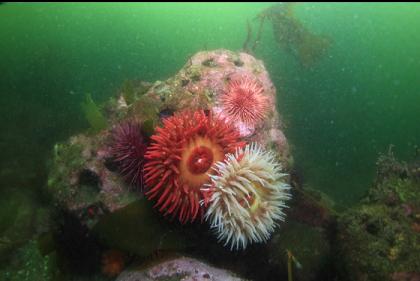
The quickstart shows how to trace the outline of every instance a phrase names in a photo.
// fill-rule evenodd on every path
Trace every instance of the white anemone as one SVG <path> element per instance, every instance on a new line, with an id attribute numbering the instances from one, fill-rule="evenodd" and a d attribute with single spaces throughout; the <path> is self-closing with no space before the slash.
<path id="1" fill-rule="evenodd" d="M 230 249 L 244 249 L 253 242 L 264 242 L 269 239 L 279 221 L 284 221 L 285 215 L 283 210 L 286 206 L 284 202 L 292 197 L 289 191 L 290 187 L 285 181 L 286 174 L 282 173 L 282 168 L 280 163 L 276 161 L 274 153 L 265 151 L 261 146 L 254 143 L 242 149 L 238 149 L 235 154 L 229 154 L 224 162 L 217 162 L 213 168 L 216 172 L 211 178 L 211 183 L 206 186 L 205 190 L 211 194 L 205 218 L 209 222 L 212 229 L 217 233 L 219 241 L 224 241 L 225 245 L 230 245 Z"/>

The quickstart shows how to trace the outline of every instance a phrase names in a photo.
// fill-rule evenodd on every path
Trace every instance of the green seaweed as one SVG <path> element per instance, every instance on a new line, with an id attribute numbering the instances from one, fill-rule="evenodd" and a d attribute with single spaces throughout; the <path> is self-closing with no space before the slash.
<path id="1" fill-rule="evenodd" d="M 122 84 L 120 90 L 120 92 L 124 98 L 127 104 L 130 105 L 137 101 L 140 98 L 150 89 L 151 85 L 151 84 L 144 81 L 139 80 L 135 79 L 137 80 L 126 79 Z"/>
<path id="2" fill-rule="evenodd" d="M 90 93 L 87 93 L 86 96 L 85 102 L 81 103 L 81 106 L 86 118 L 90 125 L 92 130 L 95 132 L 98 132 L 102 130 L 107 127 L 107 121 L 105 117 L 103 115 L 98 107 L 93 100 Z"/>
<path id="3" fill-rule="evenodd" d="M 127 103 L 128 104 L 132 104 L 135 100 L 135 88 L 134 81 L 132 80 L 127 79 L 123 82 L 122 87 L 122 94 Z"/>

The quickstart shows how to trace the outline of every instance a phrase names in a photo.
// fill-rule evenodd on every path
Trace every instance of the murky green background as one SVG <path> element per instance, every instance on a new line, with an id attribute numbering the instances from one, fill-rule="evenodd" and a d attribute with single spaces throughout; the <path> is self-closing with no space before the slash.
<path id="1" fill-rule="evenodd" d="M 271 3 L 227 3 L 205 4 L 184 3 L 74 4 L 0 4 L 0 187 L 2 191 L 33 192 L 35 197 L 39 194 L 46 179 L 45 162 L 53 144 L 89 127 L 79 106 L 88 91 L 98 103 L 113 95 L 124 79 L 137 78 L 150 81 L 166 79 L 177 72 L 191 55 L 200 50 L 220 48 L 240 50 L 246 36 L 246 19 L 251 20 Z M 293 148 L 296 165 L 306 185 L 324 191 L 340 204 L 354 203 L 366 191 L 373 179 L 377 154 L 385 151 L 393 143 L 398 156 L 408 160 L 413 155 L 415 145 L 420 143 L 420 55 L 420 4 L 372 3 L 320 4 L 305 3 L 296 6 L 296 15 L 311 31 L 329 36 L 334 41 L 327 55 L 311 69 L 302 69 L 292 57 L 278 47 L 274 40 L 271 24 L 265 24 L 262 39 L 255 55 L 264 61 L 278 90 L 278 106 L 287 126 L 286 134 Z M 251 21 L 255 31 L 258 22 Z"/>

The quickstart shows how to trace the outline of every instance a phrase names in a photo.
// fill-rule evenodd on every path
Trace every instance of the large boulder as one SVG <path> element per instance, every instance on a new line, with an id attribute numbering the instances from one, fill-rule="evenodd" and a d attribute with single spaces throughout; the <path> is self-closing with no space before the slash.
<path id="1" fill-rule="evenodd" d="M 420 272 L 420 185 L 419 177 L 420 171 L 418 161 L 408 164 L 397 160 L 390 149 L 388 154 L 383 155 L 379 158 L 376 182 L 369 191 L 368 195 L 357 205 L 345 212 L 338 220 L 337 247 L 337 262 L 341 280 L 419 280 Z"/>
<path id="2" fill-rule="evenodd" d="M 153 208 L 153 202 L 147 200 L 139 188 L 129 183 L 120 172 L 112 147 L 115 129 L 122 123 L 128 120 L 135 120 L 140 123 L 146 140 L 154 133 L 156 127 L 162 125 L 164 118 L 184 110 L 203 110 L 205 114 L 219 115 L 236 127 L 242 140 L 248 143 L 257 142 L 266 149 L 274 152 L 276 160 L 282 164 L 284 173 L 290 172 L 292 161 L 287 140 L 283 132 L 284 126 L 276 107 L 276 90 L 263 63 L 247 53 L 219 49 L 214 51 L 206 51 L 200 52 L 191 57 L 178 73 L 166 80 L 147 83 L 139 81 L 125 82 L 116 96 L 112 98 L 99 110 L 89 98 L 84 108 L 93 112 L 87 114 L 92 126 L 99 124 L 95 129 L 72 137 L 65 142 L 55 145 L 50 164 L 50 170 L 47 188 L 57 207 L 64 215 L 56 235 L 58 241 L 71 241 L 70 245 L 96 245 L 91 239 L 95 238 L 108 248 L 117 249 L 143 259 L 149 258 L 160 251 L 166 250 L 209 257 L 211 261 L 230 262 L 230 269 L 256 279 L 260 275 L 266 277 L 272 272 L 281 272 L 275 276 L 284 275 L 283 259 L 275 257 L 274 251 L 285 252 L 284 243 L 278 242 L 280 233 L 276 232 L 272 252 L 265 246 L 253 245 L 241 254 L 242 259 L 218 242 L 208 228 L 199 224 L 183 225 L 169 221 Z M 243 81 L 260 93 L 265 104 L 259 107 L 264 112 L 256 122 L 237 121 L 223 106 L 223 97 L 235 81 Z M 229 273 L 217 270 L 197 261 L 183 258 L 156 268 L 162 269 L 175 266 L 194 277 L 215 280 L 238 280 Z M 317 207 L 308 201 L 304 201 L 306 205 L 313 207 L 309 213 L 301 213 L 294 215 L 311 222 Z M 133 276 L 143 276 L 144 271 L 130 271 L 120 276 L 118 280 L 132 280 Z M 85 251 L 72 251 L 75 249 L 61 249 L 65 253 L 72 253 L 72 259 L 78 261 Z M 324 210 L 320 210 L 317 226 L 328 222 L 330 218 Z M 84 243 L 72 243 L 83 239 L 73 235 L 72 230 L 90 238 Z M 251 265 L 255 264 L 255 254 L 259 255 L 260 270 L 254 270 Z M 219 256 L 213 257 L 207 247 L 212 247 Z M 277 261 L 271 264 L 263 262 L 270 257 Z M 191 270 L 192 266 L 197 266 L 201 275 Z M 324 238 L 321 234 L 318 245 L 323 246 Z M 307 269 L 317 270 L 322 266 L 318 265 Z"/>
<path id="3" fill-rule="evenodd" d="M 287 171 L 292 162 L 287 141 L 282 130 L 283 124 L 276 109 L 276 90 L 262 62 L 247 53 L 239 53 L 221 49 L 220 50 L 199 52 L 192 57 L 177 74 L 165 81 L 157 81 L 153 84 L 136 81 L 124 84 L 118 93 L 118 97 L 112 98 L 104 105 L 103 110 L 108 126 L 104 129 L 73 136 L 66 142 L 55 145 L 50 165 L 48 189 L 58 207 L 68 211 L 78 217 L 82 223 L 92 228 L 103 215 L 114 212 L 144 197 L 137 189 L 132 187 L 122 178 L 117 167 L 110 147 L 113 141 L 112 134 L 115 125 L 125 119 L 135 119 L 142 124 L 145 136 L 152 134 L 156 125 L 160 124 L 161 120 L 174 112 L 186 109 L 193 110 L 200 109 L 210 111 L 229 119 L 221 106 L 220 98 L 231 81 L 246 78 L 256 82 L 261 87 L 268 102 L 264 119 L 253 126 L 238 122 L 233 122 L 241 133 L 242 138 L 248 142 L 255 141 L 274 151 Z M 94 125 L 99 113 L 89 98 L 89 102 L 86 110 L 93 110 L 95 114 L 86 113 Z"/>
<path id="4" fill-rule="evenodd" d="M 207 281 L 211 280 L 216 281 L 237 281 L 246 280 L 237 276 L 232 272 L 214 267 L 204 262 L 192 258 L 184 257 L 178 257 L 155 264 L 136 269 L 128 269 L 120 274 L 116 281 L 134 281 L 138 280 L 147 281 L 175 280 L 192 281 Z"/>

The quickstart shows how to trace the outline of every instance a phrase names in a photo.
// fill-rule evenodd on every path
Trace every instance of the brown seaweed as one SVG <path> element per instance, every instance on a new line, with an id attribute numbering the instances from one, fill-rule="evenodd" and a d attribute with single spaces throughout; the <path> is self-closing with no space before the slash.
<path id="1" fill-rule="evenodd" d="M 295 3 L 280 3 L 267 8 L 257 15 L 258 16 L 254 19 L 259 21 L 259 27 L 256 35 L 256 39 L 253 41 L 252 48 L 249 48 L 251 40 L 252 28 L 248 21 L 247 26 L 247 37 L 243 47 L 244 50 L 251 53 L 255 52 L 258 45 L 261 41 L 261 36 L 264 24 L 266 20 L 271 22 L 273 31 L 274 37 L 280 48 L 281 48 L 294 57 L 295 57 L 302 67 L 307 68 L 312 66 L 321 58 L 325 55 L 331 44 L 331 39 L 326 36 L 316 34 L 309 29 L 295 16 L 294 9 Z"/>

